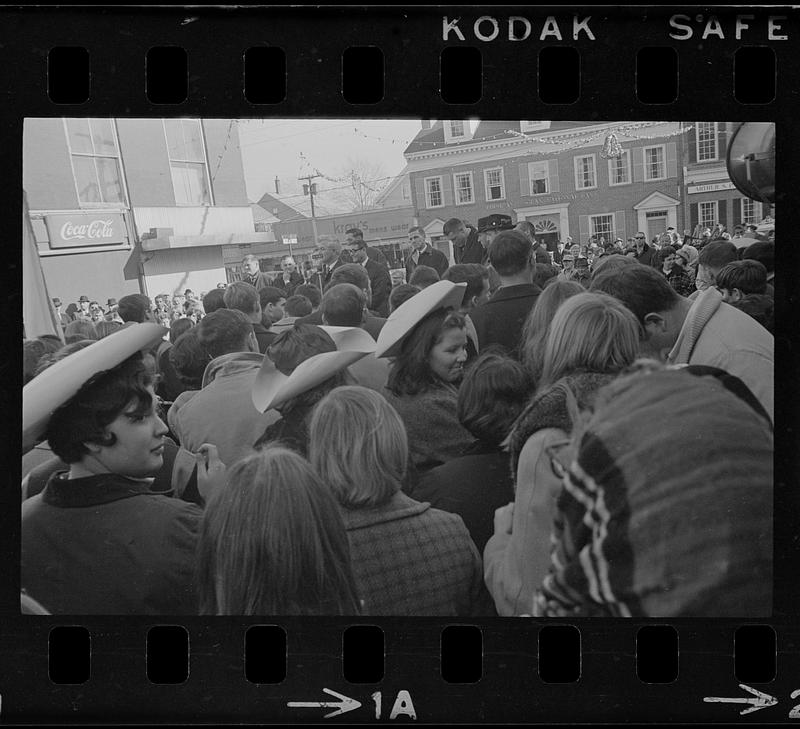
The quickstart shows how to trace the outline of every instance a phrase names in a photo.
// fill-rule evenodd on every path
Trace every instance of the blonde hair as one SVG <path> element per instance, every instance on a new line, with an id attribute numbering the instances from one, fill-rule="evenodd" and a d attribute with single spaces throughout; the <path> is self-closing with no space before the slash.
<path id="1" fill-rule="evenodd" d="M 239 461 L 228 470 L 226 486 L 213 494 L 206 506 L 199 534 L 197 558 L 197 583 L 201 615 L 351 615 L 359 613 L 355 579 L 352 570 L 347 535 L 335 500 L 303 457 L 283 447 L 272 446 Z"/>
<path id="2" fill-rule="evenodd" d="M 359 386 L 342 386 L 332 391 L 318 404 L 313 413 L 309 428 L 309 457 L 312 465 L 323 481 L 330 488 L 342 506 L 357 509 L 383 505 L 400 489 L 405 479 L 408 462 L 408 444 L 405 426 L 395 409 L 378 392 Z"/>
<path id="3" fill-rule="evenodd" d="M 633 313 L 614 297 L 597 292 L 586 292 L 571 297 L 562 303 L 553 318 L 545 344 L 542 362 L 542 373 L 538 385 L 540 390 L 554 383 L 562 377 L 575 372 L 588 371 L 613 374 L 621 371 L 635 360 L 639 352 L 640 327 Z"/>

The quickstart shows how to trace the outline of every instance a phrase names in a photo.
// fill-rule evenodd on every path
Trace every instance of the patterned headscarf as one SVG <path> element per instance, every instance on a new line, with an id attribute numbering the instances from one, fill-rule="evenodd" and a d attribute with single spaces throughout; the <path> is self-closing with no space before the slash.
<path id="1" fill-rule="evenodd" d="M 768 425 L 714 377 L 696 376 L 680 371 L 663 371 L 620 378 L 597 394 L 596 409 L 581 433 L 576 434 L 577 454 L 565 477 L 554 529 L 554 550 L 550 572 L 534 599 L 535 616 L 768 617 L 772 609 L 772 562 L 773 438 Z"/>

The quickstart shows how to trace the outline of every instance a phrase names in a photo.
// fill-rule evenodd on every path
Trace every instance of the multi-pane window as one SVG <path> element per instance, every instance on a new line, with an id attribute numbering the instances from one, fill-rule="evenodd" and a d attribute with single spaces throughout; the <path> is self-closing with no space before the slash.
<path id="1" fill-rule="evenodd" d="M 474 202 L 473 183 L 472 172 L 458 173 L 453 175 L 453 180 L 454 184 L 456 204 L 468 204 Z"/>
<path id="2" fill-rule="evenodd" d="M 465 123 L 463 120 L 455 120 L 447 122 L 449 125 L 450 137 L 454 138 L 458 138 L 466 136 Z"/>
<path id="3" fill-rule="evenodd" d="M 762 219 L 762 212 L 761 203 L 755 201 L 749 198 L 741 198 L 741 220 L 743 224 L 757 224 Z"/>
<path id="4" fill-rule="evenodd" d="M 492 168 L 484 171 L 484 178 L 486 193 L 486 201 L 503 200 L 505 197 L 503 168 Z"/>
<path id="5" fill-rule="evenodd" d="M 549 175 L 549 166 L 547 161 L 538 161 L 529 163 L 530 195 L 535 195 L 550 193 L 551 189 Z"/>
<path id="6" fill-rule="evenodd" d="M 589 155 L 575 158 L 575 181 L 576 189 L 582 189 L 593 188 L 597 186 L 596 178 L 595 159 L 594 155 Z"/>
<path id="7" fill-rule="evenodd" d="M 665 150 L 664 146 L 644 147 L 644 164 L 645 180 L 652 181 L 666 178 L 665 155 Z"/>
<path id="8" fill-rule="evenodd" d="M 701 202 L 698 204 L 699 224 L 702 227 L 707 227 L 712 228 L 718 223 L 718 201 L 709 201 L 707 202 Z"/>
<path id="9" fill-rule="evenodd" d="M 609 182 L 610 186 L 628 184 L 631 182 L 630 152 L 626 150 L 618 157 L 608 159 L 609 175 Z"/>
<path id="10" fill-rule="evenodd" d="M 718 160 L 718 146 L 717 123 L 696 122 L 696 149 L 698 162 Z"/>
<path id="11" fill-rule="evenodd" d="M 425 185 L 426 207 L 429 208 L 443 207 L 442 184 L 442 178 L 440 177 L 425 178 Z"/>
<path id="12" fill-rule="evenodd" d="M 590 216 L 591 235 L 597 237 L 603 236 L 607 242 L 614 239 L 614 214 L 599 214 Z"/>
<path id="13" fill-rule="evenodd" d="M 176 204 L 181 205 L 206 205 L 211 204 L 207 172 L 205 149 L 200 121 L 195 119 L 165 119 L 164 125 Z"/>
<path id="14" fill-rule="evenodd" d="M 125 204 L 125 197 L 123 187 L 119 151 L 116 139 L 113 120 L 101 118 L 64 119 L 69 144 L 72 164 L 80 204 Z"/>

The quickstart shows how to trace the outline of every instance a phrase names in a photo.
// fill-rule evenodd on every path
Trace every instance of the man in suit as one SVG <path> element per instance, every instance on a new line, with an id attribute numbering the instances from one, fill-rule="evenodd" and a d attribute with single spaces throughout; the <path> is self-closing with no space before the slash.
<path id="1" fill-rule="evenodd" d="M 63 330 L 66 326 L 71 320 L 69 316 L 62 311 L 62 302 L 60 298 L 54 298 L 52 299 L 54 310 L 55 310 L 56 318 L 61 326 Z"/>
<path id="2" fill-rule="evenodd" d="M 635 234 L 635 241 L 636 251 L 633 257 L 640 263 L 655 268 L 659 268 L 657 251 L 651 247 L 647 245 L 645 233 L 640 231 Z"/>
<path id="3" fill-rule="evenodd" d="M 384 254 L 378 249 L 365 244 L 365 248 L 368 258 L 379 264 L 384 266 L 388 269 L 388 262 Z M 351 246 L 356 241 L 360 241 L 364 244 L 364 239 L 363 232 L 358 228 L 350 228 L 345 233 L 345 248 Z"/>
<path id="4" fill-rule="evenodd" d="M 264 273 L 260 271 L 260 265 L 259 260 L 254 254 L 248 254 L 243 258 L 242 265 L 243 276 L 242 280 L 260 290 L 265 287 L 272 285 L 268 276 Z M 180 302 L 181 307 L 183 302 Z"/>
<path id="5" fill-rule="evenodd" d="M 443 233 L 451 242 L 453 246 L 453 253 L 456 264 L 486 264 L 486 250 L 480 242 L 477 229 L 457 218 L 451 218 L 443 225 Z"/>
<path id="6" fill-rule="evenodd" d="M 406 280 L 409 280 L 414 269 L 419 265 L 425 265 L 435 269 L 438 273 L 440 277 L 449 266 L 449 263 L 445 255 L 440 251 L 428 244 L 425 231 L 419 225 L 409 228 L 408 237 L 411 248 L 411 252 L 407 257 L 405 262 L 406 274 Z"/>
<path id="7" fill-rule="evenodd" d="M 388 317 L 388 299 L 392 286 L 391 278 L 387 267 L 380 264 L 368 257 L 366 245 L 363 240 L 353 236 L 349 236 L 345 248 L 349 252 L 352 263 L 360 265 L 364 267 L 369 277 L 372 294 L 372 310 L 382 317 Z"/>
<path id="8" fill-rule="evenodd" d="M 532 282 L 533 263 L 532 258 L 532 245 L 525 235 L 515 230 L 504 230 L 497 234 L 488 251 L 489 262 L 499 276 L 500 286 L 489 301 L 474 308 L 470 314 L 477 334 L 481 351 L 492 344 L 501 344 L 513 357 L 519 357 L 519 350 L 524 322 L 535 304 L 541 289 Z"/>
<path id="9" fill-rule="evenodd" d="M 342 259 L 342 244 L 338 239 L 328 236 L 320 236 L 318 240 L 318 249 L 322 256 L 322 284 L 324 289 L 330 281 L 333 271 L 347 262 Z"/>
<path id="10" fill-rule="evenodd" d="M 272 284 L 274 286 L 282 289 L 285 293 L 287 298 L 294 294 L 296 287 L 304 283 L 304 278 L 297 270 L 296 263 L 291 256 L 285 256 L 281 261 L 282 273 L 276 277 Z"/>

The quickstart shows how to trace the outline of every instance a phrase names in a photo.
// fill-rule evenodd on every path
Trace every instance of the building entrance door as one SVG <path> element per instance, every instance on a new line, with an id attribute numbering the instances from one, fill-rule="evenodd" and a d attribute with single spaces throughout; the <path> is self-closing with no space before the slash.
<path id="1" fill-rule="evenodd" d="M 553 216 L 529 216 L 528 220 L 532 222 L 534 226 L 534 235 L 537 241 L 549 251 L 555 251 L 559 237 L 559 229 L 557 221 L 557 217 Z"/>
<path id="2" fill-rule="evenodd" d="M 655 237 L 659 236 L 666 231 L 667 225 L 667 211 L 658 210 L 660 211 L 646 212 L 647 234 L 648 244 Z"/>

